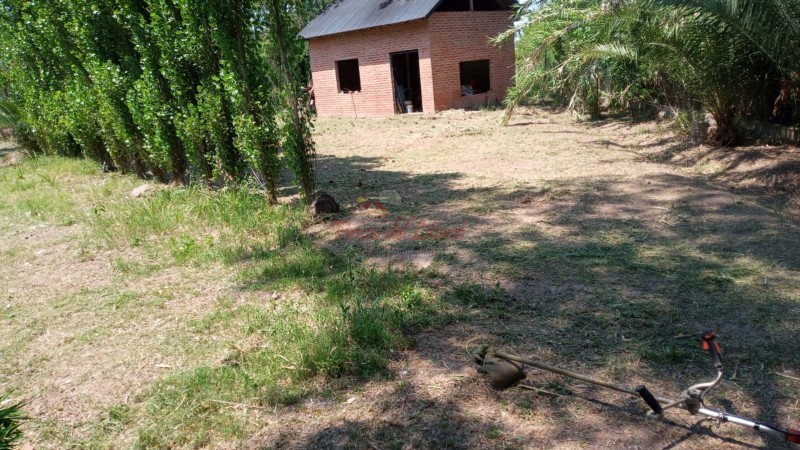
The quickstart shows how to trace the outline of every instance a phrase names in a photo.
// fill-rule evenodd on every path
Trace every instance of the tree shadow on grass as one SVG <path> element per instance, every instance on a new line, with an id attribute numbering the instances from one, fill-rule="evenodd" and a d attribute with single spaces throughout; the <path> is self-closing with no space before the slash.
<path id="1" fill-rule="evenodd" d="M 572 192 L 584 192 L 575 203 L 555 205 L 545 212 L 544 226 L 486 237 L 476 246 L 479 252 L 495 260 L 516 256 L 513 267 L 521 269 L 513 273 L 506 287 L 512 297 L 534 299 L 530 314 L 530 325 L 522 336 L 506 335 L 509 344 L 552 342 L 558 353 L 599 368 L 619 363 L 624 374 L 625 359 L 645 362 L 652 378 L 665 380 L 674 392 L 713 373 L 706 356 L 697 350 L 696 344 L 671 337 L 711 326 L 718 328 L 724 337 L 728 361 L 746 375 L 747 389 L 743 389 L 757 407 L 751 412 L 764 419 L 779 420 L 773 403 L 786 394 L 785 386 L 777 387 L 770 372 L 800 365 L 800 344 L 796 341 L 797 271 L 800 267 L 800 252 L 794 241 L 799 228 L 756 205 L 738 203 L 734 197 L 688 177 L 662 176 L 653 178 L 646 187 L 619 186 L 611 182 L 581 182 L 585 187 L 571 187 Z M 659 192 L 678 189 L 664 202 L 658 202 Z M 733 393 L 726 387 L 717 392 L 722 398 Z M 525 253 L 519 253 L 520 243 L 527 244 Z"/>
<path id="2" fill-rule="evenodd" d="M 454 240 L 403 236 L 352 239 L 353 234 L 337 233 L 329 222 L 318 224 L 311 234 L 333 252 L 353 247 L 361 258 L 429 251 L 436 255 L 431 265 L 420 270 L 431 286 L 440 286 L 443 298 L 459 310 L 454 323 L 417 332 L 415 350 L 395 356 L 394 362 L 418 374 L 414 381 L 392 380 L 395 389 L 375 395 L 366 411 L 335 421 L 326 428 L 295 433 L 284 432 L 274 441 L 296 447 L 401 448 L 410 441 L 421 447 L 494 447 L 574 445 L 673 447 L 680 445 L 742 445 L 778 447 L 783 444 L 745 432 L 726 439 L 698 428 L 664 428 L 607 407 L 587 412 L 575 396 L 544 401 L 534 393 L 488 391 L 466 356 L 465 346 L 483 341 L 629 386 L 644 383 L 660 394 L 674 395 L 689 385 L 714 375 L 712 366 L 695 341 L 673 338 L 712 326 L 719 329 L 730 371 L 736 366 L 736 384 L 727 382 L 711 396 L 710 404 L 734 405 L 763 420 L 786 422 L 789 418 L 775 404 L 785 404 L 794 390 L 771 373 L 800 367 L 797 272 L 800 268 L 800 246 L 794 245 L 800 230 L 797 225 L 752 202 L 741 202 L 736 196 L 695 178 L 664 174 L 633 182 L 586 178 L 561 180 L 536 186 L 473 187 L 457 173 L 417 174 L 387 170 L 383 158 L 322 158 L 319 165 L 320 178 L 334 180 L 327 189 L 346 206 L 342 220 L 354 227 L 380 222 L 389 228 L 397 216 L 408 216 L 447 228 L 466 222 L 465 233 Z M 559 387 L 587 398 L 619 404 L 619 396 L 538 372 L 532 382 L 537 387 Z M 375 216 L 358 209 L 357 197 L 378 196 L 387 189 L 399 192 L 403 203 Z M 373 409 L 402 397 L 417 403 L 434 402 L 412 418 L 407 415 L 384 418 Z M 636 402 L 631 411 L 644 414 L 645 407 Z M 439 395 L 431 397 L 431 383 L 437 383 Z M 435 375 L 442 364 L 452 372 Z M 363 379 L 355 384 L 368 389 L 369 383 Z M 723 437 L 733 426 L 718 431 Z M 688 420 L 676 412 L 675 420 Z"/>
<path id="3" fill-rule="evenodd" d="M 703 163 L 711 162 L 718 165 L 720 169 L 709 175 L 709 179 L 730 188 L 743 188 L 757 195 L 767 194 L 767 197 L 774 197 L 774 194 L 797 193 L 800 188 L 800 150 L 790 146 L 764 146 L 716 147 L 709 146 L 699 147 L 685 140 L 673 136 L 661 139 L 655 142 L 641 146 L 646 160 L 688 167 L 693 167 Z"/>
<path id="4" fill-rule="evenodd" d="M 376 412 L 367 420 L 341 419 L 311 434 L 300 436 L 289 430 L 280 433 L 266 448 L 285 448 L 306 449 L 329 448 L 346 449 L 379 448 L 383 449 L 428 448 L 468 449 L 477 448 L 544 448 L 560 445 L 579 447 L 602 447 L 603 442 L 596 439 L 598 424 L 571 416 L 565 410 L 580 403 L 587 405 L 612 425 L 637 426 L 644 430 L 628 448 L 674 448 L 700 435 L 716 448 L 725 444 L 739 448 L 762 448 L 736 439 L 717 435 L 698 424 L 680 424 L 669 420 L 657 423 L 642 418 L 641 411 L 630 405 L 621 405 L 602 401 L 582 393 L 569 392 L 569 399 L 529 395 L 520 390 L 516 394 L 492 392 L 486 397 L 495 403 L 502 412 L 493 417 L 479 417 L 486 412 L 464 408 L 464 395 L 457 392 L 444 399 L 431 399 L 406 384 L 390 392 L 375 402 Z M 558 416 L 559 426 L 531 433 L 513 424 L 513 420 L 531 420 L 531 415 L 543 414 Z M 460 389 L 480 392 L 486 389 L 475 380 L 460 381 Z M 514 409 L 528 413 L 527 417 L 513 417 L 511 422 L 506 418 Z M 662 445 L 664 432 L 675 437 L 666 446 Z"/>
<path id="5" fill-rule="evenodd" d="M 23 150 L 22 147 L 14 143 L 0 141 L 0 167 L 7 165 L 13 164 L 21 158 L 15 158 L 14 155 L 17 154 L 22 154 Z"/>

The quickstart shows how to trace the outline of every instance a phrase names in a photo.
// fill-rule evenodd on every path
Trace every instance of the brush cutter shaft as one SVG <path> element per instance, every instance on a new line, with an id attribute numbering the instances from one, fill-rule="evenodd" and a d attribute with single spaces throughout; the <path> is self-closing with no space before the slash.
<path id="1" fill-rule="evenodd" d="M 635 396 L 639 396 L 639 393 L 635 390 L 594 379 L 582 374 L 563 369 L 536 361 L 524 358 L 511 354 L 499 351 L 495 351 L 495 355 L 500 358 L 518 362 L 529 366 L 548 371 L 596 385 L 609 389 Z"/>

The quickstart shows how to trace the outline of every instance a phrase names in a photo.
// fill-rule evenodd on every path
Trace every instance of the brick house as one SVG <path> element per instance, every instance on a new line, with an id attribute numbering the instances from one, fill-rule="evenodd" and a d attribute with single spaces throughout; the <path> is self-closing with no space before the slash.
<path id="1" fill-rule="evenodd" d="M 513 41 L 496 48 L 487 41 L 512 27 L 511 7 L 516 0 L 338 0 L 312 21 L 299 34 L 308 40 L 317 111 L 320 116 L 387 116 L 408 111 L 409 105 L 414 112 L 431 112 L 454 108 L 468 108 L 495 103 L 502 100 L 514 76 L 515 60 Z"/>

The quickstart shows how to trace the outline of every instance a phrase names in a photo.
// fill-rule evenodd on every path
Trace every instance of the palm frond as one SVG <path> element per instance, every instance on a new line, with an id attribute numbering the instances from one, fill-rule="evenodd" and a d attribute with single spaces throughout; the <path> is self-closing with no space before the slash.
<path id="1" fill-rule="evenodd" d="M 625 59 L 633 61 L 637 61 L 639 56 L 638 50 L 632 46 L 617 42 L 612 42 L 610 43 L 602 43 L 594 44 L 583 50 L 577 53 L 577 57 L 584 61 L 595 61 L 604 58 L 616 58 Z"/>
<path id="2" fill-rule="evenodd" d="M 710 23 L 723 24 L 748 39 L 784 71 L 800 69 L 800 2 L 781 0 L 646 0 L 651 7 L 663 7 L 676 8 L 696 14 L 695 20 L 704 20 Z"/>

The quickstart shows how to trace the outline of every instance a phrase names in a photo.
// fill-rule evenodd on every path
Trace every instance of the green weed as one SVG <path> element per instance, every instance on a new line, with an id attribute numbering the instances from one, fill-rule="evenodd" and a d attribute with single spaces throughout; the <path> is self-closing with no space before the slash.
<path id="1" fill-rule="evenodd" d="M 22 437 L 22 433 L 20 427 L 25 418 L 22 413 L 22 404 L 11 404 L 7 406 L 3 406 L 6 402 L 8 396 L 0 396 L 0 450 L 11 450 Z"/>
<path id="2" fill-rule="evenodd" d="M 212 260 L 222 260 L 231 265 L 249 258 L 262 256 L 267 252 L 295 243 L 301 239 L 301 230 L 305 222 L 305 213 L 302 208 L 290 206 L 269 206 L 261 193 L 242 188 L 233 188 L 216 192 L 200 188 L 162 189 L 150 197 L 139 199 L 127 199 L 118 203 L 113 209 L 99 208 L 94 211 L 93 220 L 94 229 L 106 245 L 112 248 L 139 247 L 145 249 L 153 256 L 167 254 L 178 264 L 197 263 Z"/>
<path id="3" fill-rule="evenodd" d="M 203 366 L 166 379 L 155 388 L 147 409 L 150 423 L 141 429 L 137 445 L 148 448 L 182 445 L 202 446 L 208 443 L 212 432 L 230 438 L 241 437 L 245 431 L 227 404 L 246 404 L 258 408 L 294 403 L 316 389 L 316 380 L 347 377 L 364 378 L 382 374 L 393 349 L 407 345 L 406 331 L 425 322 L 421 319 L 431 295 L 424 289 L 409 283 L 410 275 L 360 270 L 353 278 L 353 289 L 350 294 L 340 291 L 333 296 L 312 291 L 295 298 L 279 298 L 265 305 L 261 302 L 238 305 L 228 299 L 221 299 L 213 313 L 195 324 L 196 332 L 203 336 L 227 330 L 235 336 L 230 355 L 218 366 Z M 377 294 L 381 294 L 363 298 L 362 293 Z M 272 268 L 281 263 L 269 262 Z M 277 259 L 288 263 L 292 259 Z"/>

